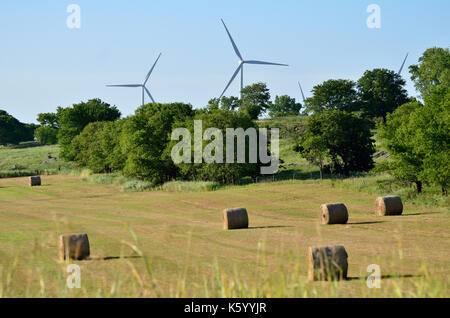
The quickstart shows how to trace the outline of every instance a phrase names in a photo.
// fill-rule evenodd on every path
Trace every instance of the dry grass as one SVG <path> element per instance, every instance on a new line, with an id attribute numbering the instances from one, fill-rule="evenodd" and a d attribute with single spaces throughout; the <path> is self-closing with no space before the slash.
<path id="1" fill-rule="evenodd" d="M 373 214 L 374 196 L 315 182 L 295 181 L 232 187 L 211 192 L 173 192 L 157 191 L 137 193 L 120 192 L 117 185 L 99 185 L 83 182 L 79 176 L 49 176 L 43 178 L 41 187 L 29 188 L 26 178 L 0 179 L 0 296 L 7 297 L 273 297 L 449 297 L 450 252 L 449 213 L 447 208 L 417 206 L 406 202 L 402 216 L 378 217 Z M 307 246 L 344 245 L 349 255 L 348 281 L 307 283 Z M 89 233 L 92 261 L 74 262 L 81 266 L 81 289 L 66 289 L 66 264 L 58 262 L 57 247 L 58 235 L 68 233 Z M 321 226 L 316 212 L 324 201 L 346 202 L 350 217 L 347 225 Z M 228 206 L 246 206 L 249 212 L 250 229 L 227 231 L 222 230 L 221 211 Z M 368 275 L 366 269 L 369 264 L 380 264 L 383 277 L 380 289 L 367 289 L 365 280 Z"/>

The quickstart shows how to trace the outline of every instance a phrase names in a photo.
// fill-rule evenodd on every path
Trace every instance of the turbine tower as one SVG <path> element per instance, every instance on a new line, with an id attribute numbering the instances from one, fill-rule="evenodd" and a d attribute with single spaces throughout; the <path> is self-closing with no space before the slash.
<path id="1" fill-rule="evenodd" d="M 220 96 L 219 99 L 220 100 L 239 72 L 241 72 L 241 76 L 240 91 L 243 89 L 243 68 L 244 64 L 250 64 L 267 65 L 288 66 L 287 64 L 283 64 L 267 62 L 262 61 L 250 60 L 244 60 L 235 43 L 223 20 L 224 19 L 221 19 L 236 54 L 239 60 L 238 63 L 238 67 L 232 76 L 230 80 Z M 242 99 L 242 93 L 240 92 L 240 95 Z"/>
<path id="2" fill-rule="evenodd" d="M 405 59 L 404 59 L 402 64 L 397 74 L 400 75 L 404 66 L 406 61 L 409 54 L 410 53 L 407 53 Z"/>
<path id="3" fill-rule="evenodd" d="M 108 87 L 141 87 L 142 89 L 142 105 L 144 105 L 144 101 L 145 93 L 145 91 L 152 101 L 154 103 L 155 101 L 152 96 L 150 92 L 145 85 L 146 85 L 147 82 L 152 72 L 160 57 L 162 53 L 160 53 L 149 72 L 148 73 L 143 83 L 144 84 L 133 84 L 113 85 L 105 85 Z"/>
<path id="4" fill-rule="evenodd" d="M 301 85 L 299 81 L 298 82 L 298 83 L 301 93 L 304 104 L 305 104 L 305 98 Z"/>

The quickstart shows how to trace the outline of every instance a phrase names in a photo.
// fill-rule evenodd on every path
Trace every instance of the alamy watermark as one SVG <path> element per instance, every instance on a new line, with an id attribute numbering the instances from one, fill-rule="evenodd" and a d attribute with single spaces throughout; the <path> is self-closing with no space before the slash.
<path id="1" fill-rule="evenodd" d="M 70 289 L 77 288 L 81 288 L 81 270 L 79 266 L 75 264 L 71 264 L 67 266 L 66 272 L 71 274 L 67 277 L 66 283 L 68 288 Z"/>
<path id="2" fill-rule="evenodd" d="M 66 11 L 71 14 L 67 17 L 66 22 L 66 24 L 69 29 L 80 29 L 81 27 L 81 9 L 79 5 L 75 4 L 70 4 L 69 6 L 68 4 Z"/>
<path id="3" fill-rule="evenodd" d="M 376 28 L 378 29 L 381 28 L 381 9 L 379 5 L 375 4 L 371 4 L 366 8 L 367 13 L 371 13 L 370 14 L 367 19 L 366 22 L 367 27 L 371 29 Z"/>
<path id="4" fill-rule="evenodd" d="M 271 154 L 268 156 L 268 129 L 262 128 L 257 130 L 252 127 L 245 130 L 242 128 L 226 128 L 225 134 L 226 144 L 225 163 L 245 163 L 246 155 L 246 137 L 248 137 L 248 163 L 257 163 L 259 157 L 259 162 L 263 164 L 271 164 L 267 166 L 261 166 L 260 170 L 261 174 L 274 174 L 278 171 L 279 163 L 279 128 L 270 128 L 270 146 Z M 190 131 L 186 128 L 178 128 L 173 131 L 171 135 L 171 140 L 181 140 L 172 148 L 171 157 L 174 163 L 224 163 L 223 136 L 223 132 L 217 128 L 208 128 L 203 132 L 202 120 L 194 120 L 194 150 L 192 159 L 192 137 Z M 210 143 L 203 148 L 203 141 L 210 141 Z M 235 147 L 235 140 L 238 140 Z"/>
<path id="5" fill-rule="evenodd" d="M 381 269 L 379 265 L 375 264 L 370 264 L 366 269 L 369 274 L 370 272 L 370 274 L 367 278 L 366 283 L 367 287 L 371 289 L 376 288 L 381 288 Z"/>

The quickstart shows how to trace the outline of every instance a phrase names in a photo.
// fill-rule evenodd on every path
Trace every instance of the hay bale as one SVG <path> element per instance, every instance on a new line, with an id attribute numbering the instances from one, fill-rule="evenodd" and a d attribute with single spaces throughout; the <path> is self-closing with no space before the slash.
<path id="1" fill-rule="evenodd" d="M 400 197 L 398 196 L 387 196 L 383 197 L 378 197 L 375 202 L 375 211 L 376 215 L 380 216 L 395 215 L 401 215 L 403 211 L 403 205 Z"/>
<path id="2" fill-rule="evenodd" d="M 348 220 L 348 211 L 346 207 L 343 203 L 335 203 L 331 204 L 325 204 L 321 205 L 320 211 L 320 215 L 321 223 L 324 224 L 346 224 Z"/>
<path id="3" fill-rule="evenodd" d="M 348 254 L 343 246 L 338 245 L 336 246 L 310 247 L 308 249 L 307 261 L 309 269 L 308 270 L 308 278 L 310 281 L 317 280 L 338 280 L 347 278 L 348 264 L 347 262 Z"/>
<path id="4" fill-rule="evenodd" d="M 247 212 L 246 208 L 234 208 L 230 209 L 224 209 L 222 215 L 224 229 L 228 230 L 231 229 L 248 228 L 249 221 Z"/>
<path id="5" fill-rule="evenodd" d="M 68 259 L 77 260 L 82 260 L 88 258 L 90 255 L 90 249 L 89 242 L 87 234 L 73 234 L 69 235 L 61 235 L 59 238 L 58 244 L 59 258 L 62 260 Z"/>
<path id="6" fill-rule="evenodd" d="M 31 176 L 29 179 L 29 185 L 33 187 L 34 186 L 41 186 L 41 180 L 40 176 Z"/>

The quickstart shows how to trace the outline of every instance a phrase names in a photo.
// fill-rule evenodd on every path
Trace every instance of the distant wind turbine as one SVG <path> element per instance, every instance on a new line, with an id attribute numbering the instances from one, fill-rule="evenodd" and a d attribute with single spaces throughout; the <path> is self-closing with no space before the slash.
<path id="1" fill-rule="evenodd" d="M 161 55 L 161 52 L 150 70 L 147 75 L 143 83 L 144 84 L 134 84 L 114 85 L 105 85 L 108 87 L 141 87 L 142 89 L 142 105 L 144 105 L 144 93 L 145 91 L 152 101 L 154 103 L 155 101 L 152 96 L 149 90 L 145 86 L 151 74 Z"/>
<path id="2" fill-rule="evenodd" d="M 298 80 L 298 84 L 301 92 L 302 98 L 304 103 L 306 103 L 305 97 L 300 83 Z"/>
<path id="3" fill-rule="evenodd" d="M 223 20 L 221 19 L 227 33 L 237 56 L 239 58 L 238 67 L 231 78 L 227 85 L 220 96 L 219 99 L 223 96 L 225 92 L 233 81 L 239 72 L 240 70 L 241 74 L 241 78 L 240 89 L 242 92 L 243 86 L 243 68 L 244 64 L 250 64 L 267 65 L 288 66 L 287 64 L 283 64 L 267 62 L 262 61 L 250 60 L 244 60 L 236 45 L 234 41 Z M 241 92 L 241 96 L 242 98 L 242 94 Z"/>
<path id="4" fill-rule="evenodd" d="M 400 75 L 404 66 L 406 61 L 409 54 L 410 53 L 407 53 L 405 59 L 404 59 L 402 64 L 397 74 Z"/>

